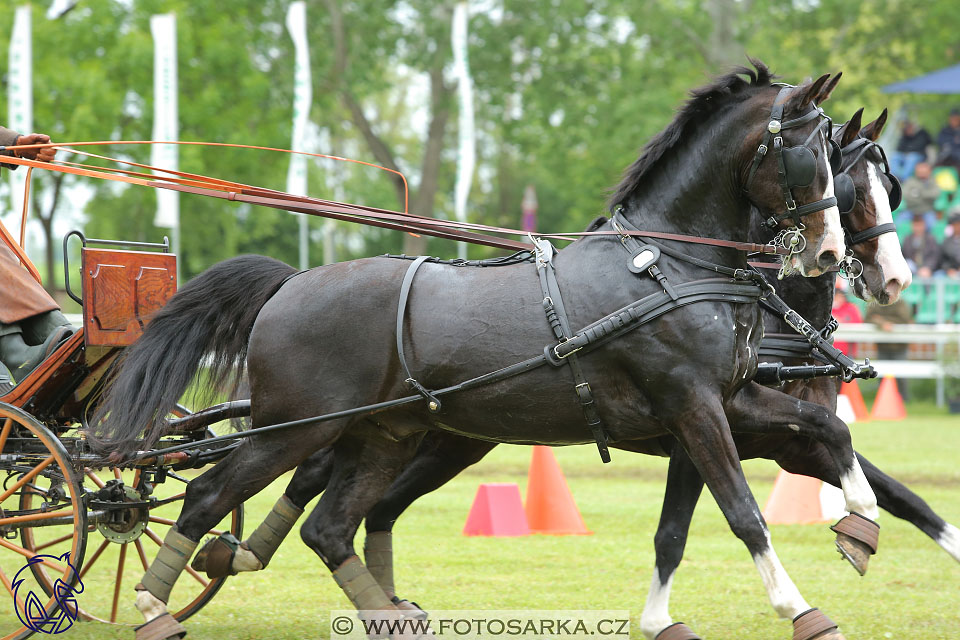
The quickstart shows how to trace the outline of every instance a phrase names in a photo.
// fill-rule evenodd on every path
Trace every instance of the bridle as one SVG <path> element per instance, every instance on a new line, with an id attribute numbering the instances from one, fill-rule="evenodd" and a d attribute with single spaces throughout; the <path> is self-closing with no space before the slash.
<path id="1" fill-rule="evenodd" d="M 869 139 L 859 136 L 841 150 L 844 158 L 849 157 L 853 159 L 844 162 L 845 168 L 834 177 L 835 189 L 837 197 L 837 203 L 841 216 L 849 215 L 856 203 L 856 189 L 852 179 L 848 173 L 870 149 L 874 148 L 880 153 L 884 168 L 884 173 L 892 185 L 890 193 L 888 194 L 891 211 L 895 210 L 900 204 L 902 196 L 902 190 L 898 179 L 889 170 L 890 165 L 882 147 Z M 887 233 L 896 233 L 896 225 L 891 222 L 876 225 L 858 232 L 852 232 L 845 223 L 844 227 L 845 241 L 848 248 Z"/>
<path id="2" fill-rule="evenodd" d="M 823 132 L 827 139 L 830 152 L 829 160 L 833 171 L 839 170 L 842 159 L 839 146 L 832 138 L 832 122 L 822 109 L 812 104 L 808 112 L 796 118 L 784 122 L 782 118 L 786 102 L 794 86 L 783 85 L 771 109 L 770 121 L 754 157 L 745 187 L 747 192 L 760 165 L 772 146 L 777 163 L 777 175 L 786 208 L 785 212 L 773 214 L 764 221 L 769 228 L 776 228 L 782 221 L 790 219 L 795 229 L 800 230 L 802 226 L 802 217 L 837 205 L 837 198 L 832 196 L 813 202 L 798 206 L 792 194 L 792 188 L 808 186 L 816 176 L 817 169 L 816 158 L 808 146 L 813 138 Z M 799 127 L 817 118 L 822 119 L 801 146 L 784 147 L 783 130 Z M 795 233 L 792 241 L 795 246 L 799 241 L 799 234 Z"/>

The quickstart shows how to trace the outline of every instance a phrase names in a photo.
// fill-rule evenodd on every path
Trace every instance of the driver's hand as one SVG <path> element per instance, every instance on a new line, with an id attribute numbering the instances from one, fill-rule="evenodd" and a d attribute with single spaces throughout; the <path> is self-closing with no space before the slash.
<path id="1" fill-rule="evenodd" d="M 17 155 L 24 158 L 46 162 L 52 162 L 56 153 L 56 149 L 52 147 L 42 147 L 40 148 L 21 149 L 16 151 Z M 47 134 L 31 133 L 32 134 L 22 135 L 18 137 L 15 143 L 17 145 L 44 144 L 50 142 L 50 138 Z"/>

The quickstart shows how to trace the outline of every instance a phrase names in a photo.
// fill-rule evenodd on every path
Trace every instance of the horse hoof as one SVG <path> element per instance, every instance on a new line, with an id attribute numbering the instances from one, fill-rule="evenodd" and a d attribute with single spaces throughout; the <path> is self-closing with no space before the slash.
<path id="1" fill-rule="evenodd" d="M 689 627 L 682 622 L 677 622 L 667 627 L 658 633 L 654 640 L 702 640 L 699 636 L 694 633 Z"/>
<path id="2" fill-rule="evenodd" d="M 838 533 L 835 543 L 838 551 L 855 569 L 862 577 L 867 572 L 870 555 L 870 550 L 865 544 L 843 533 Z"/>
<path id="3" fill-rule="evenodd" d="M 820 611 L 814 608 L 798 615 L 793 621 L 793 640 L 846 640 L 839 631 L 836 624 Z"/>
<path id="4" fill-rule="evenodd" d="M 861 576 L 866 574 L 870 556 L 876 553 L 878 547 L 879 525 L 870 519 L 852 512 L 830 528 L 837 534 L 836 543 L 837 548 L 841 555 L 851 563 Z"/>
<path id="5" fill-rule="evenodd" d="M 186 629 L 169 613 L 165 613 L 135 628 L 135 636 L 136 640 L 181 640 L 187 633 Z"/>
<path id="6" fill-rule="evenodd" d="M 203 545 L 192 561 L 191 567 L 198 572 L 205 572 L 210 579 L 215 579 L 231 575 L 238 575 L 232 566 L 236 551 L 240 543 L 232 534 L 225 533 L 220 536 L 209 540 Z"/>

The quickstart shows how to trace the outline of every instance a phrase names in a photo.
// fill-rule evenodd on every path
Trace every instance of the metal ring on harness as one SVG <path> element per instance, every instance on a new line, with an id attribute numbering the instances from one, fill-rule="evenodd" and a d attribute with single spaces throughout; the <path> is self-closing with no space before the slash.
<path id="1" fill-rule="evenodd" d="M 838 275 L 851 283 L 858 278 L 862 276 L 864 268 L 862 262 L 852 254 L 852 250 L 848 249 L 847 254 L 837 265 L 839 268 Z"/>

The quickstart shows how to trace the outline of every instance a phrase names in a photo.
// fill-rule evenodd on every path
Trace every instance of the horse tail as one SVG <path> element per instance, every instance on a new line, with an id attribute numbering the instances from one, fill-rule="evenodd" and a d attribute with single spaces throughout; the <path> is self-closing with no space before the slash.
<path id="1" fill-rule="evenodd" d="M 152 448 L 162 434 L 166 416 L 172 411 L 198 373 L 201 363 L 207 363 L 202 387 L 214 391 L 228 381 L 245 361 L 250 333 L 261 309 L 295 270 L 287 264 L 266 256 L 244 255 L 216 264 L 187 283 L 152 318 L 141 337 L 120 356 L 107 381 L 101 401 L 92 418 L 87 435 L 88 443 L 99 453 L 126 456 L 141 448 Z"/>

